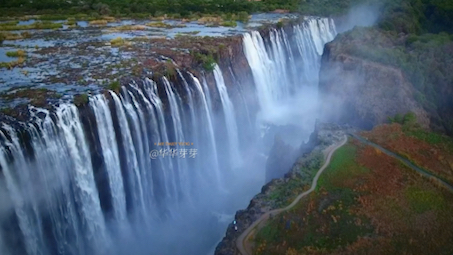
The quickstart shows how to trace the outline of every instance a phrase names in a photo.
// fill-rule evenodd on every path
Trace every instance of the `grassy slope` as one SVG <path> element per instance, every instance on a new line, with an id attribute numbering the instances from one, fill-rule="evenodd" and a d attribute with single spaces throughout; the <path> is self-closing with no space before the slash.
<path id="1" fill-rule="evenodd" d="M 405 127 L 399 124 L 377 126 L 372 132 L 364 132 L 363 135 L 372 141 L 379 144 L 388 149 L 408 159 L 417 165 L 429 171 L 434 175 L 442 179 L 448 183 L 453 184 L 453 138 L 432 132 L 425 131 L 421 129 Z"/>
<path id="2" fill-rule="evenodd" d="M 453 245 L 449 240 L 453 240 L 453 227 L 453 219 L 450 213 L 453 209 L 453 195 L 419 176 L 396 160 L 368 146 L 363 145 L 353 140 L 336 152 L 329 167 L 320 179 L 317 190 L 304 200 L 294 209 L 275 218 L 257 234 L 255 254 L 285 254 L 289 255 L 306 254 L 405 254 L 452 254 Z"/>

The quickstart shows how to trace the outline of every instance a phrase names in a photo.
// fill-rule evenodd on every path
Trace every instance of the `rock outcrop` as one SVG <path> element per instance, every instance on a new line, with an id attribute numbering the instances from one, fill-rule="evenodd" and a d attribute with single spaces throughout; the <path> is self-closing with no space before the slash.
<path id="1" fill-rule="evenodd" d="M 427 112 L 422 107 L 414 98 L 414 89 L 412 85 L 404 76 L 401 70 L 357 57 L 342 53 L 340 45 L 334 41 L 325 46 L 320 72 L 319 97 L 320 106 L 324 120 L 333 121 L 339 123 L 347 123 L 361 128 L 370 129 L 375 125 L 384 123 L 391 117 L 399 113 L 404 114 L 411 111 L 416 114 L 418 122 L 424 127 L 429 127 L 429 120 Z"/>

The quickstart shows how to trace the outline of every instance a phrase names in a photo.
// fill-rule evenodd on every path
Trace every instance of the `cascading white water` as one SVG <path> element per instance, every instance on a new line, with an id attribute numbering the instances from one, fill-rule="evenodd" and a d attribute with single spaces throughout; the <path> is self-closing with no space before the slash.
<path id="1" fill-rule="evenodd" d="M 133 201 L 134 204 L 141 207 L 142 210 L 144 210 L 143 192 L 143 188 L 141 182 L 141 178 L 140 169 L 138 165 L 136 150 L 133 143 L 131 133 L 123 106 L 119 97 L 114 93 L 110 92 L 115 104 L 116 112 L 123 142 L 123 146 L 125 153 L 126 168 L 129 174 L 129 183 L 131 187 L 129 192 L 132 193 Z"/>
<path id="2" fill-rule="evenodd" d="M 231 163 L 234 168 L 240 167 L 241 163 L 241 158 L 239 155 L 239 151 L 238 128 L 236 122 L 235 110 L 233 105 L 228 94 L 227 88 L 226 88 L 224 80 L 223 75 L 218 65 L 216 65 L 214 69 L 214 75 L 222 104 L 225 116 L 225 120 L 227 128 L 229 144 L 229 151 L 231 159 L 230 163 Z"/>
<path id="3" fill-rule="evenodd" d="M 208 136 L 208 140 L 210 143 L 211 149 L 213 153 L 212 164 L 215 173 L 215 177 L 217 185 L 220 185 L 221 181 L 221 176 L 218 160 L 217 148 L 215 138 L 214 130 L 214 126 L 212 122 L 212 117 L 211 113 L 212 111 L 209 106 L 211 105 L 210 101 L 209 92 L 206 86 L 204 87 L 205 93 L 204 93 L 201 85 L 198 79 L 191 74 L 190 74 L 195 86 L 195 90 L 201 98 L 202 106 L 202 114 L 205 118 L 207 125 Z"/>
<path id="4" fill-rule="evenodd" d="M 116 140 L 110 110 L 106 98 L 102 95 L 98 95 L 90 98 L 90 105 L 95 115 L 97 123 L 99 140 L 100 140 L 103 156 L 105 168 L 107 172 L 113 205 L 114 213 L 114 217 L 121 222 L 126 219 L 126 206 L 125 193 L 123 185 L 123 179 L 121 175 L 120 163 L 118 149 Z"/>
<path id="5" fill-rule="evenodd" d="M 6 181 L 7 188 L 11 195 L 13 203 L 14 202 L 16 214 L 18 218 L 20 228 L 24 237 L 27 254 L 42 254 L 45 252 L 43 242 L 44 241 L 42 235 L 41 228 L 36 221 L 36 210 L 29 210 L 32 208 L 27 208 L 27 204 L 26 200 L 30 197 L 30 187 L 23 187 L 23 185 L 30 182 L 30 174 L 24 171 L 20 171 L 19 173 L 13 173 L 11 168 L 8 165 L 6 159 L 6 152 L 4 147 L 0 152 L 0 164 L 5 167 L 2 168 Z M 15 157 L 14 167 L 15 169 L 24 170 L 26 162 L 19 144 L 17 135 L 11 127 L 4 125 L 3 128 L 8 131 L 8 134 L 11 135 L 11 143 L 7 145 Z M 18 178 L 14 179 L 14 174 L 16 174 Z"/>
<path id="6" fill-rule="evenodd" d="M 184 134 L 182 128 L 182 122 L 179 109 L 179 105 L 181 104 L 180 100 L 173 91 L 170 84 L 168 80 L 164 76 L 163 80 L 166 93 L 167 93 L 169 104 L 172 120 L 174 136 L 175 142 L 181 142 L 185 141 Z M 175 168 L 174 175 L 179 182 L 175 185 L 181 190 L 178 196 L 182 195 L 182 191 L 188 191 L 188 186 L 187 163 L 180 159 L 180 157 L 176 157 L 176 164 Z M 164 157 L 166 156 L 171 157 L 171 155 L 161 155 Z"/>
<path id="7" fill-rule="evenodd" d="M 255 31 L 245 34 L 243 38 L 244 52 L 247 59 L 252 70 L 262 114 L 267 120 L 272 122 L 271 116 L 275 109 L 281 109 L 281 106 L 287 104 L 293 96 L 308 86 L 317 86 L 321 55 L 322 55 L 324 44 L 332 40 L 336 34 L 335 25 L 331 19 L 323 18 L 309 18 L 304 22 L 293 27 L 293 35 L 289 39 L 283 28 L 279 29 L 271 29 L 269 36 L 270 43 L 265 48 L 265 43 L 263 38 L 259 32 Z M 292 51 L 290 45 L 297 46 L 298 51 Z"/>
<path id="8" fill-rule="evenodd" d="M 81 224 L 85 228 L 84 233 L 85 237 L 88 241 L 95 251 L 105 251 L 110 244 L 106 231 L 103 213 L 102 213 L 98 194 L 94 180 L 92 165 L 90 157 L 90 153 L 87 146 L 83 129 L 79 117 L 78 111 L 74 104 L 62 104 L 56 111 L 58 126 L 65 141 L 68 152 L 69 160 L 73 163 L 71 176 L 74 183 L 74 188 L 75 198 L 81 217 Z"/>
<path id="9" fill-rule="evenodd" d="M 255 136 L 257 132 L 246 131 L 238 118 L 239 113 L 250 113 L 243 96 L 233 101 L 230 84 L 225 84 L 224 74 L 234 76 L 232 71 L 216 66 L 213 73 L 216 87 L 208 88 L 207 79 L 177 70 L 180 85 L 166 78 L 156 81 L 146 78 L 140 82 L 132 82 L 118 93 L 110 91 L 104 95 L 91 96 L 85 111 L 89 111 L 94 120 L 80 114 L 78 108 L 71 104 L 61 103 L 54 112 L 31 107 L 32 122 L 21 126 L 21 131 L 6 125 L 0 126 L 0 176 L 13 203 L 9 211 L 0 210 L 0 223 L 12 218 L 18 223 L 12 223 L 19 231 L 14 234 L 20 242 L 24 254 L 144 254 L 155 253 L 163 255 L 186 254 L 201 254 L 220 237 L 222 233 L 211 230 L 217 227 L 223 231 L 227 222 L 220 224 L 211 218 L 213 213 L 234 213 L 239 200 L 246 205 L 250 197 L 240 190 L 257 173 L 242 165 L 240 133 L 247 132 L 244 136 Z M 263 38 L 257 31 L 244 34 L 243 46 L 253 77 L 262 116 L 266 117 L 292 100 L 292 96 L 317 83 L 320 58 L 324 44 L 335 37 L 335 28 L 331 20 L 312 18 L 292 28 L 291 34 L 282 29 L 271 30 L 268 38 Z M 178 154 L 173 158 L 168 154 L 151 157 L 151 151 L 168 152 L 176 147 L 157 144 L 177 142 L 195 144 L 180 149 L 192 150 L 197 156 L 183 158 Z M 16 248 L 5 242 L 6 231 L 0 226 L 0 254 L 17 254 Z M 130 231 L 116 233 L 118 222 L 128 225 Z M 219 152 L 227 151 L 230 158 L 224 161 Z M 111 201 L 111 212 L 103 207 L 107 204 L 103 199 Z M 250 188 L 254 194 L 261 183 Z M 184 245 L 175 246 L 175 239 Z M 229 167 L 235 175 L 228 175 Z M 190 235 L 180 230 L 189 229 Z M 232 179 L 237 176 L 245 180 Z"/>
<path id="10" fill-rule="evenodd" d="M 165 119 L 163 110 L 163 106 L 162 102 L 158 96 L 157 85 L 153 80 L 146 79 L 145 86 L 145 90 L 147 95 L 157 114 L 157 122 L 159 126 L 160 131 L 159 142 L 165 141 L 169 141 Z M 164 177 L 165 181 L 165 194 L 166 198 L 171 200 L 176 198 L 177 192 L 177 187 L 175 174 L 174 170 L 168 171 L 163 170 L 162 173 Z M 159 157 L 161 164 L 166 166 L 170 169 L 173 169 L 173 164 L 172 160 L 168 157 Z M 168 150 L 170 148 L 167 146 L 163 147 Z"/>

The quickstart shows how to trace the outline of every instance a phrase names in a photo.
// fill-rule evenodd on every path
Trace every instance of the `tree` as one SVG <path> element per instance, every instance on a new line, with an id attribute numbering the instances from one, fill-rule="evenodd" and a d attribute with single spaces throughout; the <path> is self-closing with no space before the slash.
<path id="1" fill-rule="evenodd" d="M 417 120 L 415 113 L 411 112 L 408 112 L 408 113 L 404 115 L 403 124 L 405 126 L 410 127 L 415 125 Z"/>

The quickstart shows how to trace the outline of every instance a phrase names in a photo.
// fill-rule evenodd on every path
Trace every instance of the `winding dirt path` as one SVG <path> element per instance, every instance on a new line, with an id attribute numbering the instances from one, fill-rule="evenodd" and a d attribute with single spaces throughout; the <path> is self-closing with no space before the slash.
<path id="1" fill-rule="evenodd" d="M 240 254 L 245 255 L 251 255 L 253 254 L 251 242 L 249 242 L 249 239 L 252 234 L 256 232 L 256 230 L 263 226 L 268 219 L 269 219 L 270 215 L 275 216 L 294 207 L 300 200 L 302 198 L 312 192 L 316 188 L 318 179 L 322 173 L 329 164 L 333 153 L 347 142 L 347 137 L 345 134 L 343 141 L 337 145 L 333 145 L 325 149 L 324 153 L 328 155 L 324 164 L 318 171 L 314 178 L 310 189 L 298 195 L 291 204 L 283 208 L 275 209 L 268 212 L 264 214 L 258 219 L 254 222 L 240 235 L 236 241 L 236 246 Z"/>

